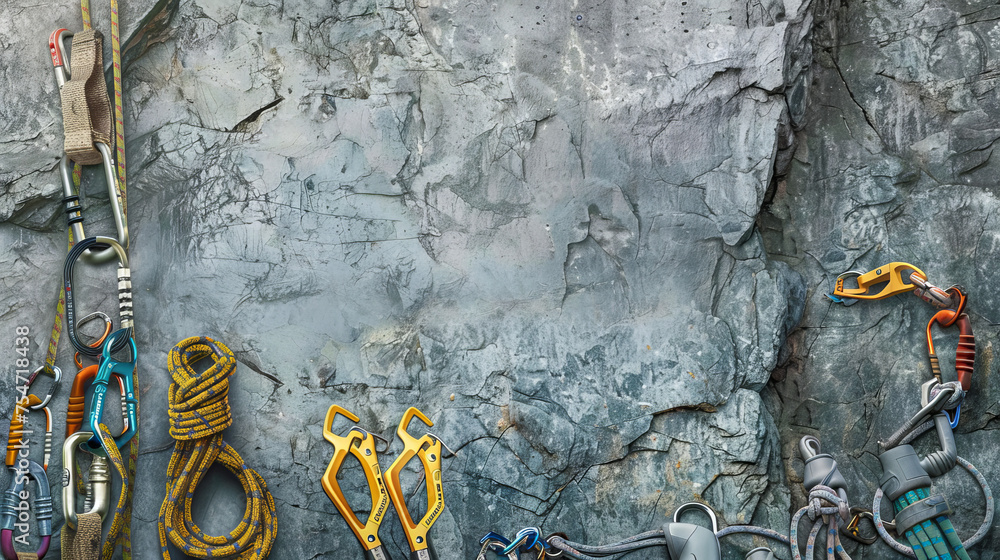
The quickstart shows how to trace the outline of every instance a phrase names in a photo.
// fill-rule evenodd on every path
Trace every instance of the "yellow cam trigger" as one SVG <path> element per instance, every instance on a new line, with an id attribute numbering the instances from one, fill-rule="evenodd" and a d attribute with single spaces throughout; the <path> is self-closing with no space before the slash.
<path id="1" fill-rule="evenodd" d="M 414 407 L 410 407 L 405 413 L 397 429 L 397 435 L 404 444 L 404 449 L 387 470 L 387 483 L 389 494 L 407 538 L 411 554 L 410 558 L 429 559 L 427 535 L 432 525 L 444 510 L 444 502 L 442 484 L 441 457 L 442 443 L 433 435 L 427 434 L 419 438 L 414 438 L 406 431 L 411 420 L 416 417 L 429 427 L 434 425 L 424 414 Z M 418 457 L 424 469 L 427 501 L 427 511 L 418 522 L 414 522 L 405 503 L 404 493 L 400 483 L 400 475 L 404 467 L 414 456 Z"/>
<path id="2" fill-rule="evenodd" d="M 354 422 L 360 421 L 356 415 L 337 405 L 330 405 L 323 426 L 323 437 L 334 446 L 334 455 L 321 480 L 324 490 L 350 527 L 367 552 L 366 558 L 377 559 L 388 558 L 378 536 L 378 530 L 387 510 L 389 499 L 376 453 L 375 436 L 357 427 L 352 428 L 347 436 L 338 436 L 330 430 L 337 414 L 341 414 Z M 367 481 L 371 497 L 372 508 L 364 524 L 359 520 L 348 503 L 337 480 L 337 474 L 348 454 L 353 454 L 359 461 Z"/>
<path id="3" fill-rule="evenodd" d="M 924 280 L 928 277 L 922 270 L 908 263 L 902 262 L 893 262 L 864 273 L 853 271 L 846 272 L 838 276 L 832 296 L 833 301 L 838 301 L 842 298 L 874 300 L 881 299 L 913 290 L 917 287 L 911 280 L 911 273 Z M 853 279 L 857 282 L 857 288 L 852 288 L 845 287 L 845 280 Z"/>

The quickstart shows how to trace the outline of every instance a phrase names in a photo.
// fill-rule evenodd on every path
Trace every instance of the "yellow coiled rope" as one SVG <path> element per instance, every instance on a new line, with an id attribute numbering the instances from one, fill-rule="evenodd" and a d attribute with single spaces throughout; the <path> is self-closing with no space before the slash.
<path id="1" fill-rule="evenodd" d="M 263 559 L 268 556 L 277 532 L 277 521 L 274 501 L 261 476 L 247 465 L 236 451 L 222 439 L 222 431 L 232 424 L 232 415 L 228 404 L 229 376 L 235 371 L 236 361 L 234 354 L 224 345 L 207 337 L 190 337 L 178 343 L 168 354 L 168 368 L 173 380 L 168 393 L 171 436 L 177 441 L 168 466 L 166 490 L 167 494 L 159 512 L 159 536 L 163 560 L 169 560 L 168 541 L 188 555 L 200 558 L 215 558 L 233 556 L 240 559 Z M 227 536 L 213 536 L 204 534 L 191 518 L 191 501 L 198 485 L 212 464 L 218 461 L 238 478 L 248 497 L 243 519 Z M 211 358 L 215 363 L 199 375 L 191 365 L 204 358 Z"/>

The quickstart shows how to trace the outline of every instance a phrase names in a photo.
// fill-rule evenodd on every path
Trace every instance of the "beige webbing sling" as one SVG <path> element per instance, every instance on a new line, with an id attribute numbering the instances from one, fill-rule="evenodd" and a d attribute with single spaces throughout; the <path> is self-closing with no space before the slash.
<path id="1" fill-rule="evenodd" d="M 73 35 L 70 80 L 60 89 L 65 131 L 65 153 L 75 162 L 82 165 L 102 164 L 103 159 L 94 144 L 99 142 L 110 146 L 112 128 L 110 103 L 103 68 L 103 38 L 100 32 L 90 29 Z"/>

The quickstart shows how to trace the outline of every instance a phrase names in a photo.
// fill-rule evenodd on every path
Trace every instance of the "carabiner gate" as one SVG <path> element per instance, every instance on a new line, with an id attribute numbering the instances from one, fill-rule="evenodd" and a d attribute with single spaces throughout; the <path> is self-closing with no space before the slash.
<path id="1" fill-rule="evenodd" d="M 956 349 L 955 366 L 957 380 L 961 383 L 962 391 L 968 391 L 971 386 L 971 380 L 974 370 L 976 354 L 976 344 L 970 320 L 967 314 L 946 309 L 937 312 L 927 324 L 926 337 L 928 352 L 928 357 L 932 373 L 938 382 L 942 382 L 940 365 L 935 351 L 932 333 L 932 325 L 938 324 L 945 328 L 957 324 L 959 331 L 959 341 Z"/>
<path id="2" fill-rule="evenodd" d="M 137 349 L 131 335 L 131 329 L 122 329 L 112 334 L 105 343 L 102 357 L 97 374 L 92 383 L 92 400 L 89 412 L 89 429 L 94 435 L 86 442 L 86 449 L 97 455 L 103 456 L 105 452 L 100 439 L 97 435 L 103 412 L 104 402 L 111 376 L 115 375 L 124 386 L 122 398 L 125 403 L 124 408 L 126 423 L 123 433 L 114 439 L 116 447 L 121 450 L 137 432 L 137 409 L 138 401 L 135 395 L 132 375 L 137 363 Z M 131 353 L 131 361 L 121 362 L 115 360 L 110 356 L 119 337 L 127 338 Z"/>
<path id="3" fill-rule="evenodd" d="M 52 426 L 52 418 L 50 409 L 46 406 L 42 406 L 42 400 L 34 394 L 29 394 L 26 403 L 22 404 L 23 400 L 17 403 L 10 422 L 5 460 L 6 467 L 14 468 L 18 455 L 23 451 L 22 457 L 27 457 L 27 442 L 21 437 L 26 433 L 24 426 L 27 412 L 31 410 L 42 410 L 45 414 L 45 428 L 43 466 L 43 470 L 47 470 L 51 454 Z"/>
<path id="4" fill-rule="evenodd" d="M 39 374 L 50 376 L 53 378 L 52 386 L 44 398 L 39 398 L 39 402 L 29 406 L 31 410 L 40 410 L 45 408 L 48 404 L 53 396 L 56 389 L 61 379 L 61 370 L 57 365 L 52 365 L 50 369 L 46 364 L 41 366 L 29 375 L 26 385 L 30 388 Z"/>
<path id="5" fill-rule="evenodd" d="M 85 409 L 86 390 L 92 383 L 98 374 L 99 366 L 95 364 L 84 368 L 75 376 L 71 391 L 67 408 L 66 423 L 66 437 L 81 431 L 83 422 L 89 411 Z M 120 392 L 122 396 L 122 410 L 123 436 L 129 427 L 128 402 L 123 396 L 127 394 L 126 385 L 126 377 L 112 371 L 112 376 L 118 381 Z"/>

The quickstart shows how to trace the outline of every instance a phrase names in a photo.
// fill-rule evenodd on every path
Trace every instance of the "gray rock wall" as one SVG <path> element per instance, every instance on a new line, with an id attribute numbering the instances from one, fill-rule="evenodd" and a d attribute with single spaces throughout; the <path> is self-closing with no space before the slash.
<path id="1" fill-rule="evenodd" d="M 142 407 L 134 547 L 141 559 L 157 555 L 156 521 L 171 444 L 166 421 L 166 352 L 186 336 L 205 334 L 228 343 L 240 361 L 230 397 L 236 420 L 225 436 L 268 481 L 278 505 L 279 535 L 272 558 L 340 558 L 359 553 L 358 544 L 318 484 L 333 451 L 320 432 L 326 408 L 336 402 L 361 416 L 361 426 L 389 438 L 405 408 L 418 405 L 435 423 L 434 431 L 458 455 L 445 461 L 445 511 L 430 534 L 441 559 L 474 557 L 481 534 L 535 525 L 587 542 L 608 541 L 658 526 L 681 504 L 698 498 L 712 504 L 726 524 L 756 522 L 786 531 L 789 510 L 801 504 L 790 448 L 805 433 L 818 434 L 857 485 L 850 495 L 860 506 L 879 477 L 875 441 L 905 415 L 922 377 L 921 332 L 929 311 L 913 298 L 840 309 L 823 299 L 835 275 L 851 267 L 908 259 L 939 279 L 967 285 L 981 346 L 980 363 L 959 446 L 972 462 L 983 463 L 988 430 L 997 411 L 990 393 L 990 270 L 992 227 L 989 40 L 991 8 L 926 9 L 914 20 L 882 7 L 779 2 L 508 2 L 456 4 L 435 1 L 223 2 L 201 0 L 122 7 L 129 204 Z M 3 327 L 31 326 L 34 364 L 42 361 L 66 247 L 57 164 L 62 147 L 61 108 L 43 41 L 55 27 L 81 28 L 77 5 L 63 2 L 48 11 L 24 3 L 1 13 L 5 94 L 0 150 Z M 239 488 L 226 474 L 212 473 L 195 516 L 210 531 L 227 532 L 243 511 Z M 114 309 L 111 268 L 78 273 L 83 309 Z M 86 173 L 88 232 L 111 231 L 102 180 Z M 405 541 L 393 515 L 381 529 L 394 557 L 405 558 Z M 362 510 L 367 497 L 357 468 L 345 470 L 341 481 Z M 727 542 L 727 557 L 742 558 L 750 540 Z M 108 33 L 107 6 L 94 3 L 95 24 Z M 982 69 L 947 63 L 981 52 Z M 58 424 L 69 388 L 66 382 L 56 400 Z M 58 363 L 72 369 L 65 340 Z"/>

